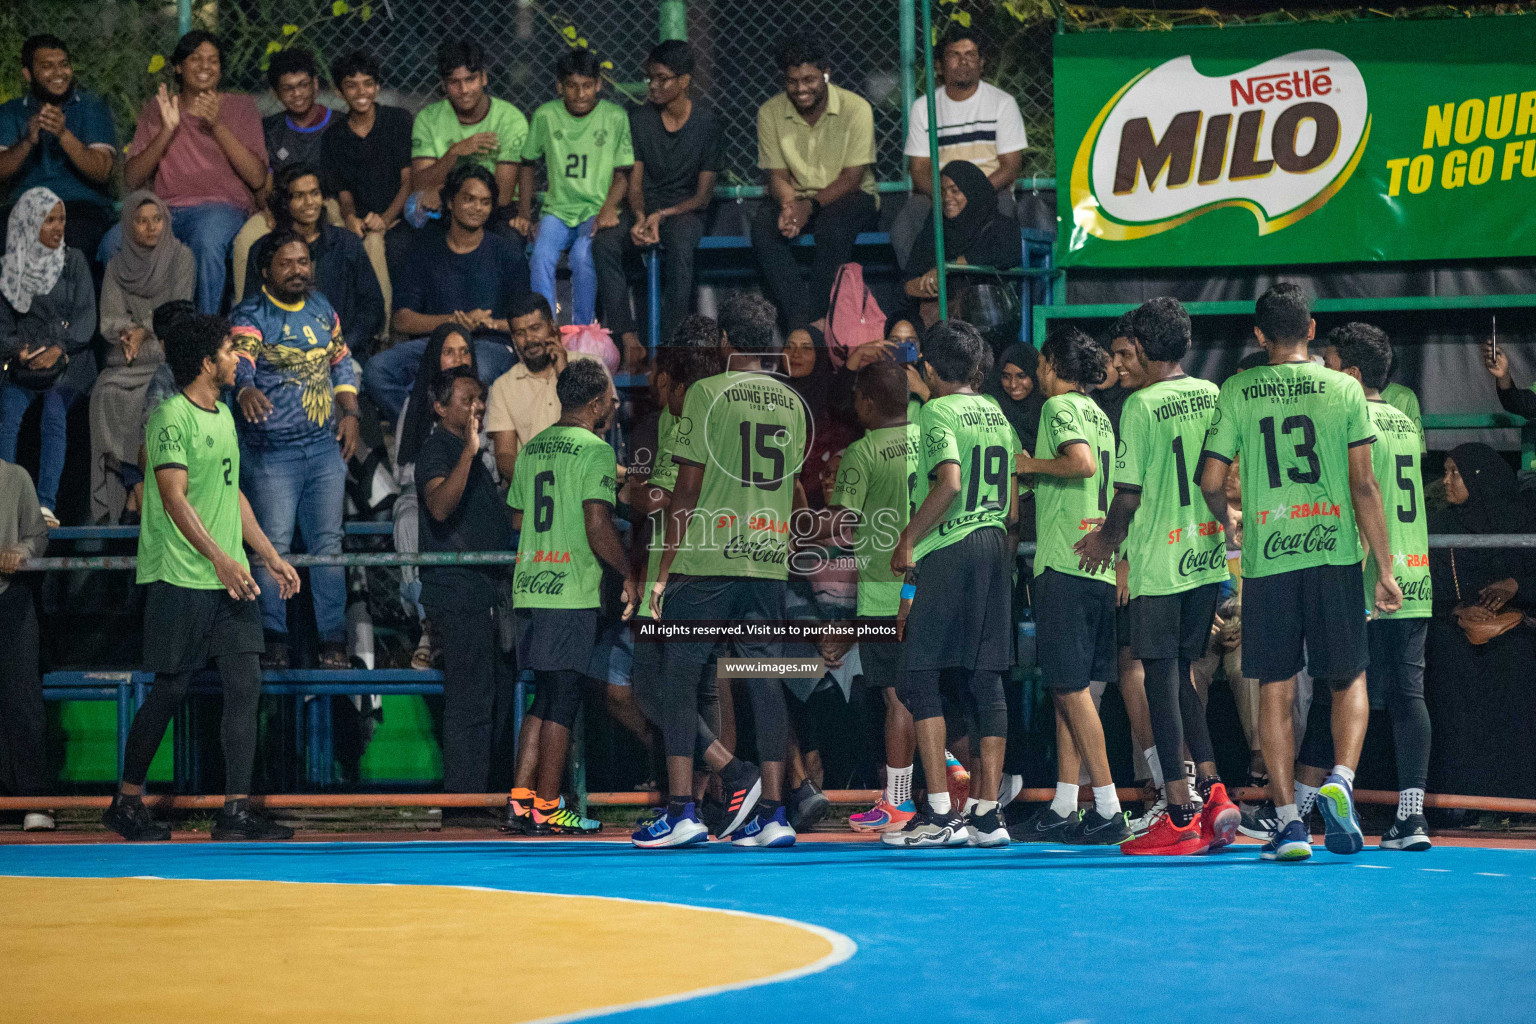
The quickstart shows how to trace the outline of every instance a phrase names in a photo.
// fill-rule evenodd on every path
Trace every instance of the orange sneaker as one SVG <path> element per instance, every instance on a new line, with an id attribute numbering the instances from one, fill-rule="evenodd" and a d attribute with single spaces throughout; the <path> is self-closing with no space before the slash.
<path id="1" fill-rule="evenodd" d="M 1130 840 L 1120 845 L 1121 852 L 1130 855 L 1149 855 L 1172 856 L 1201 854 L 1208 849 L 1198 822 L 1192 822 L 1187 826 L 1181 828 L 1174 823 L 1172 815 L 1160 817 L 1144 835 Z"/>
<path id="2" fill-rule="evenodd" d="M 964 767 L 950 752 L 945 750 L 946 762 L 947 787 L 949 791 L 953 813 L 959 815 L 963 813 L 969 798 L 971 775 Z"/>
<path id="3" fill-rule="evenodd" d="M 1210 850 L 1214 851 L 1231 844 L 1235 839 L 1241 820 L 1241 812 L 1230 799 L 1223 783 L 1217 782 L 1212 784 L 1210 793 L 1205 801 L 1199 817 L 1199 824 L 1202 837 Z"/>
<path id="4" fill-rule="evenodd" d="M 913 818 L 916 812 L 914 804 L 911 800 L 904 801 L 901 805 L 892 805 L 883 793 L 878 802 L 868 811 L 849 816 L 849 823 L 852 830 L 859 833 L 881 833 L 900 830 Z"/>

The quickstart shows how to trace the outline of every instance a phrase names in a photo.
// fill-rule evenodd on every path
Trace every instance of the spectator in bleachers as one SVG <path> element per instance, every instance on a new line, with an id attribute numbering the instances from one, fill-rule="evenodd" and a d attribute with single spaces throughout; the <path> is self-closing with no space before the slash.
<path id="1" fill-rule="evenodd" d="M 141 510 L 133 518 L 141 518 L 143 505 L 144 473 L 147 462 L 147 450 L 143 442 L 150 418 L 161 402 L 179 393 L 168 358 L 156 368 L 146 388 L 137 435 L 140 442 L 136 461 L 132 465 L 122 464 L 119 469 L 123 483 L 132 492 L 134 505 Z M 164 339 L 171 324 L 180 319 L 196 314 L 195 304 L 189 299 L 177 299 L 159 305 L 153 310 L 151 328 L 157 338 Z M 123 523 L 131 525 L 125 516 Z"/>
<path id="2" fill-rule="evenodd" d="M 851 260 L 857 235 L 876 226 L 878 200 L 874 173 L 875 145 L 872 109 L 866 99 L 830 83 L 830 62 L 823 42 L 811 35 L 789 37 L 780 49 L 779 60 L 786 90 L 763 104 L 758 113 L 759 167 L 768 172 L 769 201 L 764 202 L 751 223 L 752 248 L 768 294 L 782 313 L 782 326 L 791 330 L 825 317 L 836 269 Z M 808 288 L 790 248 L 803 233 L 816 234 Z"/>
<path id="3" fill-rule="evenodd" d="M 510 313 L 511 330 L 519 361 L 495 380 L 490 389 L 485 418 L 485 428 L 494 446 L 496 467 L 503 481 L 511 481 L 518 451 L 533 437 L 559 420 L 561 409 L 556 390 L 556 379 L 571 358 L 589 358 L 566 350 L 548 301 L 536 292 L 530 292 L 513 307 Z"/>
<path id="4" fill-rule="evenodd" d="M 4 623 L 4 642 L 0 644 L 0 787 L 17 796 L 42 795 L 48 791 L 45 750 L 45 715 L 39 665 L 39 630 L 31 588 L 13 576 L 27 559 L 41 557 L 47 548 L 48 532 L 32 482 L 22 468 L 0 458 L 0 623 Z M 34 812 L 26 814 L 23 824 L 26 831 L 53 829 L 52 813 Z"/>
<path id="5" fill-rule="evenodd" d="M 602 69 L 593 51 L 580 47 L 563 54 L 556 66 L 559 98 L 545 103 L 534 112 L 523 148 L 519 185 L 518 212 L 513 228 L 535 240 L 530 267 L 531 286 L 557 310 L 555 277 L 560 255 L 567 250 L 572 289 L 571 324 L 590 324 L 596 321 L 597 274 L 592 255 L 593 232 L 619 226 L 619 205 L 626 189 L 627 173 L 634 161 L 629 120 L 620 106 L 600 98 Z M 531 222 L 536 163 L 544 164 L 547 188 L 538 222 Z"/>
<path id="6" fill-rule="evenodd" d="M 958 159 L 943 166 L 941 176 L 941 201 L 944 223 L 944 254 L 946 262 L 996 267 L 1002 269 L 1017 267 L 1022 261 L 1020 230 L 1015 218 L 998 213 L 993 188 L 986 174 L 974 163 Z M 905 293 L 916 301 L 923 324 L 930 326 L 938 320 L 936 251 L 934 228 L 930 217 L 919 232 L 906 267 Z M 981 281 L 958 273 L 946 277 L 951 316 L 964 317 L 967 293 Z"/>
<path id="7" fill-rule="evenodd" d="M 140 496 L 134 485 L 142 482 L 137 459 L 143 440 L 146 392 L 159 368 L 165 365 L 165 353 L 153 325 L 155 309 L 172 300 L 191 300 L 195 286 L 195 263 L 191 251 L 171 234 L 169 208 L 149 190 L 139 190 L 126 197 L 123 204 L 123 245 L 106 267 L 100 302 L 100 332 L 106 343 L 105 364 L 94 386 L 90 401 L 91 442 L 91 521 L 96 522 L 137 522 Z"/>
<path id="8" fill-rule="evenodd" d="M 66 207 L 51 190 L 39 187 L 26 190 L 15 205 L 8 226 L 6 248 L 0 266 L 0 364 L 9 364 L 0 389 L 0 460 L 14 463 L 22 418 L 35 400 L 42 399 L 41 450 L 37 489 L 43 516 L 51 528 L 60 525 L 54 511 L 66 453 L 66 415 L 75 398 L 88 391 L 96 375 L 96 363 L 89 344 L 96 330 L 96 295 L 85 255 L 65 244 Z"/>
<path id="9" fill-rule="evenodd" d="M 510 368 L 514 359 L 509 343 L 508 311 L 528 290 L 527 266 L 520 243 L 511 242 L 485 229 L 493 210 L 496 184 L 489 171 L 469 162 L 452 171 L 441 191 L 449 223 L 446 231 L 420 230 L 413 239 L 404 274 L 395 291 L 394 329 L 415 340 L 400 343 L 368 360 L 363 383 L 370 398 L 391 418 L 398 416 L 426 344 L 425 336 L 444 323 L 457 323 L 473 333 L 482 383 L 487 385 Z"/>
<path id="10" fill-rule="evenodd" d="M 823 476 L 834 455 L 856 439 L 858 432 L 852 405 L 852 374 L 835 369 L 828 352 L 823 332 L 812 325 L 789 332 L 783 350 L 788 366 L 787 383 L 802 399 L 812 424 L 800 479 L 810 508 L 824 508 Z M 830 478 L 835 479 L 835 469 Z"/>
<path id="11" fill-rule="evenodd" d="M 111 178 L 119 139 L 109 109 L 99 97 L 78 88 L 65 42 L 51 34 L 37 34 L 26 39 L 21 48 L 21 74 L 28 87 L 25 94 L 0 105 L 0 184 L 16 199 L 32 187 L 47 187 L 64 202 L 67 214 L 65 244 L 93 258 L 112 218 Z M 11 212 L 8 206 L 0 214 L 0 234 Z"/>
<path id="12" fill-rule="evenodd" d="M 501 566 L 423 566 L 421 599 L 434 626 L 444 657 L 443 767 L 446 792 L 486 792 L 490 779 L 492 752 L 510 740 L 515 680 L 503 656 L 499 638 L 499 583 L 507 575 Z M 423 552 L 507 551 L 512 548 L 510 515 L 492 477 L 479 457 L 480 426 L 485 410 L 481 386 L 471 368 L 460 366 L 437 374 L 430 389 L 437 426 L 421 446 L 416 463 L 416 486 L 420 508 L 420 539 Z M 487 815 L 462 812 L 453 816 L 452 824 L 491 827 L 496 821 Z M 450 812 L 444 811 L 444 826 L 450 824 Z"/>
<path id="13" fill-rule="evenodd" d="M 1046 399 L 1038 379 L 1039 352 L 1030 344 L 1022 342 L 1009 346 L 994 362 L 994 369 L 989 373 L 983 391 L 995 399 L 1026 451 L 1033 451 L 1038 433 L 1040 413 Z"/>
<path id="14" fill-rule="evenodd" d="M 241 485 L 256 516 L 277 551 L 286 557 L 298 529 L 310 554 L 340 554 L 347 466 L 359 443 L 355 372 L 337 315 L 324 296 L 313 291 L 313 268 L 308 246 L 297 232 L 278 230 L 264 247 L 263 287 L 231 310 L 231 323 L 239 362 L 234 391 L 240 409 Z M 348 668 L 345 643 L 345 570 L 340 567 L 313 567 L 310 576 L 322 668 Z M 287 611 L 276 582 L 260 567 L 255 569 L 267 642 L 266 667 L 287 668 Z"/>
<path id="15" fill-rule="evenodd" d="M 348 349 L 362 361 L 373 351 L 374 341 L 384 327 L 384 302 L 379 281 L 357 235 L 326 221 L 320 176 L 313 165 L 293 164 L 276 173 L 269 201 L 277 230 L 297 233 L 309 246 L 313 266 L 315 290 L 326 297 L 340 319 Z M 236 300 L 255 294 L 261 286 L 267 234 L 252 249 L 259 257 L 249 265 Z"/>
<path id="16" fill-rule="evenodd" d="M 953 27 L 940 43 L 939 56 L 943 87 L 934 97 L 939 129 L 938 159 L 941 168 L 956 160 L 970 161 L 983 171 L 996 194 L 997 213 L 1010 219 L 1016 216 L 1016 208 L 1011 189 L 1022 167 L 1022 154 L 1027 145 L 1025 129 L 1016 98 L 981 79 L 984 63 L 979 34 L 968 28 Z M 911 107 L 904 150 L 914 189 L 891 227 L 891 240 L 901 266 L 906 268 L 922 225 L 931 222 L 933 188 L 926 97 L 918 97 Z M 1017 236 L 1013 246 L 1021 247 Z"/>
<path id="17" fill-rule="evenodd" d="M 370 53 L 359 51 L 342 57 L 332 64 L 332 78 L 348 105 L 348 115 L 325 133 L 320 164 L 327 186 L 334 190 L 345 227 L 361 238 L 383 289 L 386 314 L 392 306 L 392 278 L 400 275 L 411 231 L 402 216 L 411 188 L 411 156 L 412 114 L 401 108 L 377 103 L 382 77 L 379 62 Z"/>
<path id="18" fill-rule="evenodd" d="M 1536 419 L 1536 384 L 1525 387 L 1517 387 L 1512 376 L 1506 351 L 1501 348 L 1494 348 L 1490 345 L 1484 348 L 1484 364 L 1497 383 L 1497 395 L 1500 405 L 1505 411 L 1528 418 Z"/>
<path id="19" fill-rule="evenodd" d="M 622 212 L 617 226 L 595 232 L 592 245 L 603 323 L 622 340 L 626 362 L 633 367 L 645 356 L 631 308 L 624 263 L 635 252 L 661 245 L 660 337 L 667 340 L 689 311 L 693 296 L 693 264 L 721 163 L 721 127 L 716 113 L 689 96 L 695 55 L 685 41 L 668 40 L 655 47 L 646 58 L 647 103 L 630 113 L 630 131 L 635 160 L 628 176 L 628 210 Z"/>
<path id="20" fill-rule="evenodd" d="M 197 305 L 200 313 L 216 313 L 221 306 L 226 279 L 226 267 L 234 237 L 256 207 L 255 195 L 266 183 L 268 157 L 258 110 L 251 96 L 219 92 L 224 50 L 220 37 L 204 30 L 194 30 L 181 37 L 169 61 L 179 90 L 173 95 L 164 85 L 141 109 L 123 175 L 126 188 L 152 187 L 172 211 L 172 231 L 192 250 L 197 262 Z M 101 261 L 109 261 L 121 244 L 120 226 L 112 228 L 102 241 Z"/>

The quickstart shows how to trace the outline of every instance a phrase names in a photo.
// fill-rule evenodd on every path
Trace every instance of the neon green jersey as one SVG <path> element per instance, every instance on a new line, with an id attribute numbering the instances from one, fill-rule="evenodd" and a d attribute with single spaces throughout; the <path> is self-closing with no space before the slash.
<path id="1" fill-rule="evenodd" d="M 250 564 L 244 551 L 239 497 L 240 453 L 234 420 L 227 406 L 220 402 L 211 410 L 196 405 L 182 392 L 162 402 L 150 417 L 145 434 L 147 457 L 143 509 L 138 544 L 137 583 L 164 582 L 191 589 L 224 590 L 211 562 L 189 542 L 164 509 L 155 472 L 158 468 L 181 468 L 187 470 L 187 500 L 220 550 L 248 569 Z"/>
<path id="2" fill-rule="evenodd" d="M 1420 403 L 1417 396 L 1410 388 L 1398 383 L 1391 383 L 1381 390 L 1381 399 L 1399 410 L 1412 421 L 1420 436 L 1420 453 L 1427 453 L 1427 442 L 1423 430 Z"/>
<path id="3" fill-rule="evenodd" d="M 676 487 L 676 466 L 671 457 L 671 448 L 677 420 L 665 406 L 658 416 L 657 448 L 645 486 L 670 492 Z M 650 618 L 650 603 L 648 595 L 659 574 L 659 566 L 664 545 L 667 511 L 663 509 L 653 514 L 645 585 L 641 592 L 643 596 L 635 612 L 636 617 Z"/>
<path id="4" fill-rule="evenodd" d="M 517 564 L 513 576 L 514 608 L 592 609 L 599 606 L 602 568 L 587 539 L 584 504 L 591 500 L 613 505 L 617 484 L 616 455 L 611 445 L 585 428 L 555 425 L 541 432 L 519 451 L 507 504 L 522 515 Z"/>
<path id="5" fill-rule="evenodd" d="M 1130 597 L 1174 594 L 1228 579 L 1224 536 L 1205 503 L 1198 484 L 1199 457 L 1220 390 L 1214 384 L 1194 377 L 1184 376 L 1152 384 L 1131 394 L 1122 408 L 1114 487 L 1141 492 L 1141 501 L 1126 537 Z"/>
<path id="6" fill-rule="evenodd" d="M 1383 400 L 1367 402 L 1368 412 L 1377 438 L 1372 447 L 1372 468 L 1382 494 L 1393 573 L 1404 597 L 1401 610 L 1390 615 L 1374 613 L 1381 618 L 1423 618 L 1432 615 L 1432 598 L 1428 551 L 1428 527 L 1419 462 L 1421 433 L 1409 416 Z M 1377 564 L 1374 551 L 1367 555 L 1364 574 L 1367 610 L 1374 610 Z"/>
<path id="7" fill-rule="evenodd" d="M 547 189 L 542 212 L 556 217 L 572 228 L 597 214 L 605 201 L 616 169 L 634 164 L 628 116 L 620 106 L 601 99 L 590 113 L 581 117 L 572 116 L 558 98 L 541 105 L 533 114 L 522 154 L 523 162 L 545 161 Z"/>
<path id="8" fill-rule="evenodd" d="M 691 384 L 673 436 L 672 455 L 675 463 L 702 466 L 703 478 L 696 508 L 670 571 L 695 576 L 731 576 L 787 580 L 790 519 L 793 507 L 795 482 L 807 450 L 807 418 L 802 399 L 784 383 L 762 372 L 728 371 Z"/>
<path id="9" fill-rule="evenodd" d="M 1352 378 L 1309 361 L 1260 366 L 1232 376 L 1223 384 L 1204 449 L 1228 463 L 1239 457 L 1243 515 L 1243 576 L 1253 578 L 1315 566 L 1358 564 L 1362 558 L 1349 485 L 1348 452 L 1351 447 L 1372 442 L 1374 435 L 1361 385 Z"/>
<path id="10" fill-rule="evenodd" d="M 1037 522 L 1037 550 L 1034 562 L 1036 576 L 1051 568 L 1061 573 L 1114 583 L 1113 568 L 1090 573 L 1082 571 L 1074 545 L 1086 533 L 1102 523 L 1109 504 L 1115 439 L 1112 424 L 1096 403 L 1086 395 L 1075 391 L 1049 398 L 1042 407 L 1035 459 L 1056 459 L 1070 444 L 1088 444 L 1095 468 L 1093 476 L 1086 478 L 1065 478 L 1036 473 L 1034 482 Z"/>
<path id="11" fill-rule="evenodd" d="M 860 517 L 854 533 L 854 550 L 858 568 L 857 614 L 861 616 L 894 616 L 898 612 L 903 574 L 891 573 L 890 556 L 910 519 L 919 468 L 920 427 L 915 422 L 870 431 L 845 449 L 829 505 L 857 511 Z"/>
<path id="12" fill-rule="evenodd" d="M 931 552 L 955 543 L 980 528 L 992 526 L 1006 529 L 1016 456 L 1022 448 L 1016 434 L 995 402 L 987 396 L 960 393 L 930 399 L 923 404 L 920 416 L 921 452 L 917 484 L 922 493 L 913 497 L 914 507 L 920 507 L 935 479 L 938 466 L 950 461 L 960 467 L 961 488 L 936 526 L 914 543 L 914 559 L 920 560 Z"/>

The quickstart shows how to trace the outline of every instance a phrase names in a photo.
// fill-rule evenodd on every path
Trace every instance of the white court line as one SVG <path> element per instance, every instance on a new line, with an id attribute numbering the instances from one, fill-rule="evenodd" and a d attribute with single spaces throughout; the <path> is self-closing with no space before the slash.
<path id="1" fill-rule="evenodd" d="M 1508 877 L 1508 874 L 1487 872 L 1477 872 L 1474 874 L 1485 877 Z"/>
<path id="2" fill-rule="evenodd" d="M 1360 868 L 1384 870 L 1391 870 L 1391 867 L 1387 865 L 1363 864 L 1356 864 L 1355 867 Z"/>
<path id="3" fill-rule="evenodd" d="M 1435 868 L 1420 868 L 1421 871 L 1439 873 L 1449 873 L 1451 869 Z"/>

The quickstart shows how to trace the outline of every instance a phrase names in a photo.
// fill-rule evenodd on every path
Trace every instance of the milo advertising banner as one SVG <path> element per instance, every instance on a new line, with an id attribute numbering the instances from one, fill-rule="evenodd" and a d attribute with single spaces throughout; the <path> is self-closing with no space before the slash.
<path id="1" fill-rule="evenodd" d="M 1395 21 L 1058 35 L 1055 40 L 1055 103 L 1060 265 L 1113 267 L 1241 265 L 1536 255 L 1536 15 L 1468 19 Z"/>

